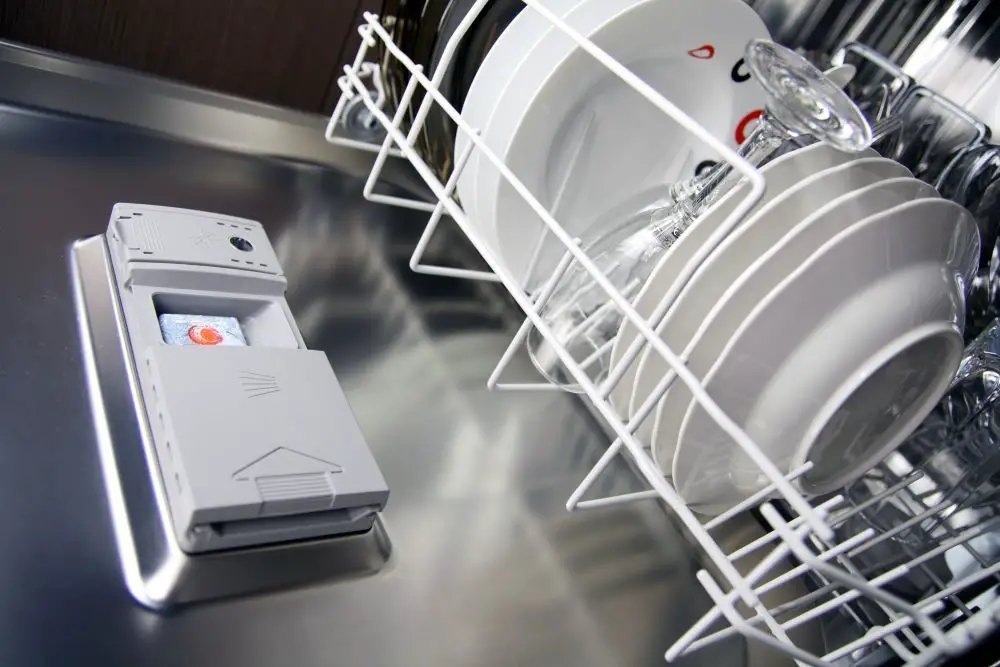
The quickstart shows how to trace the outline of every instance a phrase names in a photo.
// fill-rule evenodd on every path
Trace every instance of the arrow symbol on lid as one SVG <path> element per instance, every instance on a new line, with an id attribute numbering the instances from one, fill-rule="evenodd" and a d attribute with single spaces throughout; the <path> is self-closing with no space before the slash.
<path id="1" fill-rule="evenodd" d="M 274 449 L 237 470 L 231 476 L 238 481 L 278 475 L 297 475 L 315 473 L 339 473 L 344 472 L 342 466 L 305 453 L 281 446 Z"/>

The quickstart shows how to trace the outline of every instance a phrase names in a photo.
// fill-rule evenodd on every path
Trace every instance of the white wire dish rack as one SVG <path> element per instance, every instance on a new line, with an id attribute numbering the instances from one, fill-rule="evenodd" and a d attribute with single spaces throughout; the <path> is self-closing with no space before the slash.
<path id="1" fill-rule="evenodd" d="M 729 162 L 750 184 L 746 197 L 685 267 L 650 319 L 639 316 L 626 297 L 612 285 L 570 235 L 478 135 L 481 128 L 470 127 L 438 88 L 461 39 L 489 0 L 477 0 L 452 36 L 431 79 L 396 45 L 376 14 L 367 13 L 359 30 L 363 39 L 357 55 L 338 82 L 342 93 L 325 132 L 329 142 L 378 153 L 363 193 L 371 201 L 428 212 L 430 218 L 409 262 L 412 270 L 421 273 L 502 283 L 527 316 L 486 383 L 491 390 L 560 390 L 549 383 L 509 383 L 501 380 L 505 368 L 523 344 L 532 325 L 551 343 L 566 369 L 616 437 L 567 501 L 568 510 L 589 509 L 658 498 L 671 508 L 715 569 L 696 574 L 715 606 L 665 652 L 668 662 L 736 633 L 767 644 L 804 664 L 829 665 L 877 645 L 887 647 L 910 665 L 931 664 L 947 656 L 959 654 L 995 627 L 1000 616 L 1000 601 L 991 600 L 973 609 L 960 601 L 963 623 L 953 622 L 954 595 L 997 575 L 998 567 L 985 567 L 916 601 L 889 592 L 892 582 L 924 567 L 929 558 L 973 539 L 987 528 L 983 525 L 947 536 L 934 548 L 914 555 L 910 561 L 874 575 L 857 564 L 852 557 L 887 539 L 871 526 L 846 537 L 833 529 L 875 502 L 908 487 L 909 477 L 870 499 L 852 506 L 840 495 L 812 505 L 792 483 L 809 469 L 809 463 L 784 475 L 761 450 L 716 404 L 693 374 L 655 333 L 653 320 L 675 301 L 697 269 L 764 194 L 765 182 L 759 171 L 630 71 L 535 0 L 523 1 L 613 74 Z M 663 382 L 631 421 L 622 418 L 609 402 L 609 395 L 627 367 L 635 361 L 644 345 L 660 355 L 697 401 L 770 480 L 768 487 L 721 515 L 704 523 L 684 502 L 633 434 L 669 386 Z M 547 226 L 544 231 L 562 243 L 566 252 L 544 288 L 530 296 L 508 271 L 453 197 L 458 177 L 475 149 L 482 153 Z M 595 386 L 584 369 L 556 339 L 539 313 L 558 281 L 574 262 L 582 266 L 641 334 L 606 380 Z M 880 613 L 865 635 L 818 656 L 795 644 L 788 633 L 827 614 L 849 611 L 862 599 Z M 432 104 L 438 104 L 470 140 L 444 183 L 413 148 Z M 424 252 L 443 215 L 450 215 L 493 270 L 478 271 L 425 264 Z M 375 193 L 380 174 L 389 156 L 409 160 L 438 200 L 430 202 Z M 608 497 L 587 497 L 594 483 L 617 455 L 629 457 L 650 488 L 646 491 Z M 772 532 L 728 554 L 713 537 L 728 520 L 757 505 Z M 395 112 L 387 111 L 377 64 L 366 60 L 378 43 L 410 75 Z M 361 104 L 387 134 L 379 146 L 337 135 L 346 111 L 356 111 Z M 808 576 L 822 584 L 818 591 L 779 607 L 769 607 L 760 597 L 796 578 Z M 419 86 L 425 93 L 407 132 L 401 129 L 405 111 Z M 750 571 L 739 562 L 752 554 L 762 557 Z M 775 570 L 790 557 L 799 562 L 792 570 Z M 767 498 L 782 500 L 787 511 L 780 512 Z M 947 511 L 935 505 L 928 513 Z"/>

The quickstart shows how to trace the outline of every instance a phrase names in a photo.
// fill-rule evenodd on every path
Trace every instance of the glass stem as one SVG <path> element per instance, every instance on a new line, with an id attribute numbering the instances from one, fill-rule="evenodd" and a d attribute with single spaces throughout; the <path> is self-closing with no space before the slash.
<path id="1" fill-rule="evenodd" d="M 743 176 L 727 162 L 723 161 L 718 163 L 701 175 L 677 184 L 672 188 L 671 193 L 675 200 L 688 215 L 696 216 L 727 193 Z M 779 127 L 765 111 L 757 126 L 751 134 L 738 149 L 738 154 L 753 165 L 758 164 L 780 146 L 783 141 L 789 138 L 789 134 Z"/>

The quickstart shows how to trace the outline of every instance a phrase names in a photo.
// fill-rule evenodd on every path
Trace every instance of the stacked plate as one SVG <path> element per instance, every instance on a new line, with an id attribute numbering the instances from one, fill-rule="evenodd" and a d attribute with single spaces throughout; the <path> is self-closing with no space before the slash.
<path id="1" fill-rule="evenodd" d="M 461 115 L 571 235 L 591 229 L 598 217 L 616 208 L 629 211 L 629 201 L 645 201 L 674 182 L 692 176 L 718 155 L 660 111 L 535 10 L 528 7 L 513 19 L 483 60 L 465 97 Z M 741 58 L 749 40 L 769 37 L 763 22 L 742 0 L 546 0 L 544 6 L 628 68 L 733 148 L 741 144 L 764 107 L 764 92 L 750 80 Z M 458 179 L 457 191 L 469 220 L 516 280 L 531 291 L 550 274 L 566 247 L 547 234 L 543 221 L 485 155 L 477 149 Z M 461 131 L 456 138 L 455 155 L 461 155 L 471 140 Z"/>
<path id="2" fill-rule="evenodd" d="M 939 197 L 934 188 L 914 178 L 904 166 L 869 152 L 850 156 L 819 143 L 778 157 L 762 169 L 768 185 L 764 198 L 702 266 L 656 328 L 658 335 L 681 356 L 712 398 L 786 474 L 810 461 L 812 468 L 796 481 L 806 494 L 819 495 L 842 487 L 888 454 L 920 423 L 948 387 L 963 353 L 964 289 L 974 274 L 980 243 L 974 220 L 965 208 Z M 658 401 L 637 435 L 651 447 L 653 457 L 687 502 L 703 513 L 719 513 L 763 489 L 770 481 L 693 397 L 687 386 L 677 380 Z M 688 261 L 747 192 L 741 185 L 698 219 L 664 256 L 634 303 L 640 315 L 649 316 Z M 647 347 L 616 387 L 610 400 L 623 416 L 636 416 L 671 372 L 664 358 Z M 614 344 L 612 363 L 618 363 L 639 332 L 626 320 Z"/>
<path id="3" fill-rule="evenodd" d="M 447 45 L 476 0 L 383 0 L 381 16 L 396 45 L 423 69 L 428 77 L 440 76 L 439 89 L 456 109 L 462 110 L 466 94 L 480 65 L 496 39 L 525 6 L 522 0 L 493 0 L 485 6 L 465 34 L 442 73 L 438 71 L 443 63 Z M 436 103 L 431 108 L 417 138 L 416 149 L 441 180 L 446 182 L 452 171 L 456 126 L 444 110 Z M 383 69 L 384 84 L 392 107 L 397 107 L 410 74 L 388 51 L 381 42 L 377 42 L 380 51 L 378 57 Z M 402 121 L 404 131 L 408 130 L 423 96 L 423 87 L 418 87 Z"/>

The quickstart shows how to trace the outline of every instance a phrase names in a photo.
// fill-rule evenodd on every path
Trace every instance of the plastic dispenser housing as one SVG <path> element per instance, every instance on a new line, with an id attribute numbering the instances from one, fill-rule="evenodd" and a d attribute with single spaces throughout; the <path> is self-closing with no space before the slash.
<path id="1" fill-rule="evenodd" d="M 284 298 L 287 282 L 263 227 L 258 222 L 210 213 L 148 205 L 120 204 L 115 207 L 106 238 L 131 355 L 156 458 L 151 473 L 160 475 L 177 541 L 184 552 L 195 553 L 368 531 L 390 493 L 324 352 L 307 349 Z M 167 344 L 157 319 L 163 314 L 235 317 L 244 333 L 246 346 Z"/>

